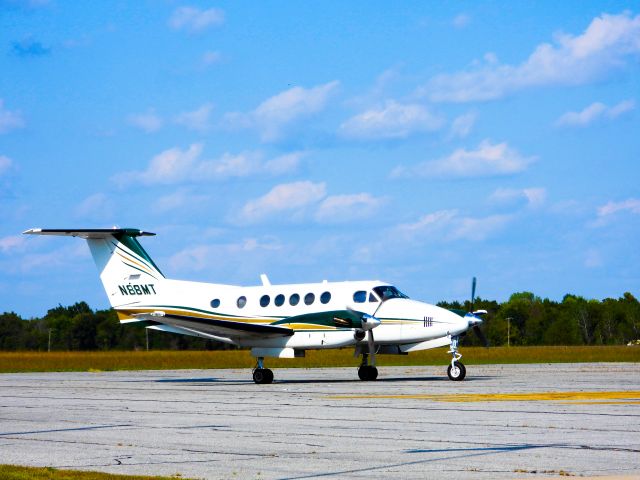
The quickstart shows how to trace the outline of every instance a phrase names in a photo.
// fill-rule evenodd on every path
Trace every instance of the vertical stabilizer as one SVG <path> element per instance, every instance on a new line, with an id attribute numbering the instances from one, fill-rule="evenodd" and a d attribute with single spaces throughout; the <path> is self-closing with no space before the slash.
<path id="1" fill-rule="evenodd" d="M 116 307 L 150 300 L 159 294 L 160 284 L 165 277 L 138 241 L 136 237 L 155 235 L 151 233 L 129 228 L 123 229 L 115 228 L 113 229 L 33 229 L 23 232 L 27 234 L 69 236 L 84 238 L 87 242 L 99 272 L 100 277 L 112 307 Z"/>

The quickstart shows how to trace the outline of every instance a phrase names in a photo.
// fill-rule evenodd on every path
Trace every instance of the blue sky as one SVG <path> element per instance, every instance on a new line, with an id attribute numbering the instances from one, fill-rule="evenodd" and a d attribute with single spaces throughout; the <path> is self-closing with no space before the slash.
<path id="1" fill-rule="evenodd" d="M 84 300 L 96 309 L 109 306 L 85 243 L 77 239 L 22 236 L 21 231 L 33 227 L 135 227 L 159 234 L 142 242 L 168 277 L 245 285 L 257 284 L 263 271 L 276 283 L 377 279 L 394 283 L 412 297 L 432 302 L 468 298 L 472 276 L 478 276 L 478 295 L 504 301 L 512 292 L 525 290 L 557 300 L 569 292 L 596 299 L 637 292 L 640 281 L 640 13 L 637 2 L 403 2 L 396 5 L 374 2 L 93 2 L 0 0 L 0 311 L 14 311 L 26 317 L 43 315 L 49 307 Z"/>

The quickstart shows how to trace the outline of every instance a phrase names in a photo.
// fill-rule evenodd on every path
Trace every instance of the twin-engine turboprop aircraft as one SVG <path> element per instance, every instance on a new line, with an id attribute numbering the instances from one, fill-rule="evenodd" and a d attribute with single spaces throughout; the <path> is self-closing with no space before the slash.
<path id="1" fill-rule="evenodd" d="M 361 380 L 377 379 L 376 354 L 407 354 L 414 351 L 450 345 L 451 362 L 446 372 L 451 380 L 463 380 L 466 374 L 458 348 L 460 337 L 471 328 L 478 331 L 484 309 L 473 312 L 453 311 L 410 299 L 391 284 L 378 281 L 327 282 L 303 284 L 272 285 L 263 273 L 261 286 L 244 287 L 166 279 L 136 238 L 155 234 L 135 229 L 108 229 L 29 229 L 24 234 L 71 236 L 86 239 L 111 305 L 116 310 L 121 323 L 137 323 L 151 329 L 206 338 L 241 347 L 249 347 L 257 362 L 252 374 L 255 383 L 265 384 L 273 382 L 273 372 L 264 366 L 264 357 L 290 358 L 303 357 L 306 350 L 354 346 L 356 356 L 363 355 L 358 374 Z M 474 277 L 472 298 L 475 290 Z"/>

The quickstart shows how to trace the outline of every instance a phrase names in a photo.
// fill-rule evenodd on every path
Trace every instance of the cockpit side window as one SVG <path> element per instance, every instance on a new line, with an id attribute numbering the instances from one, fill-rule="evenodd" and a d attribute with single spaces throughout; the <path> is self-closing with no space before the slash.
<path id="1" fill-rule="evenodd" d="M 408 296 L 399 291 L 396 287 L 392 286 L 379 286 L 372 289 L 383 301 L 393 298 L 409 298 Z"/>
<path id="2" fill-rule="evenodd" d="M 368 300 L 370 303 L 377 302 L 379 301 L 375 295 L 371 292 L 369 292 L 369 300 Z"/>
<path id="3" fill-rule="evenodd" d="M 366 302 L 367 296 L 367 292 L 363 291 L 356 291 L 353 296 L 353 301 L 356 303 L 362 303 Z"/>

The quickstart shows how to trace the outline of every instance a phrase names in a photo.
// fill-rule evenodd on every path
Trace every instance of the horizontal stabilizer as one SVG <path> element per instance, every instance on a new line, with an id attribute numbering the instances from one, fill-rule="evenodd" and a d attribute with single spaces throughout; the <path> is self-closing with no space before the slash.
<path id="1" fill-rule="evenodd" d="M 25 231 L 24 234 L 44 235 L 63 236 L 69 236 L 78 237 L 86 239 L 102 239 L 110 236 L 123 235 L 134 237 L 141 236 L 154 236 L 156 233 L 146 232 L 138 229 L 126 228 L 98 229 L 50 229 L 34 228 Z"/>

